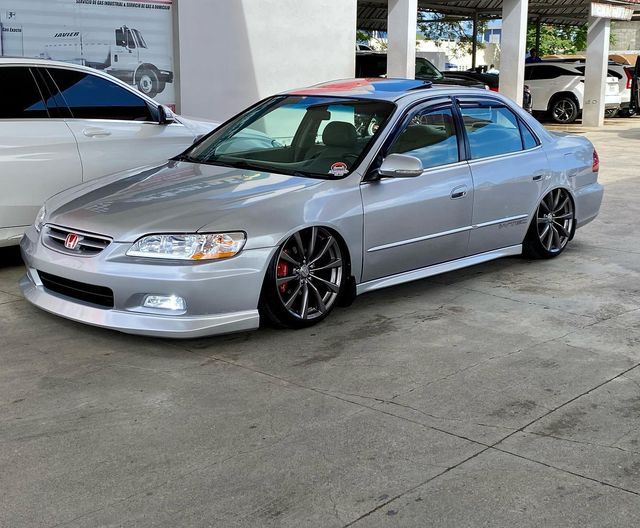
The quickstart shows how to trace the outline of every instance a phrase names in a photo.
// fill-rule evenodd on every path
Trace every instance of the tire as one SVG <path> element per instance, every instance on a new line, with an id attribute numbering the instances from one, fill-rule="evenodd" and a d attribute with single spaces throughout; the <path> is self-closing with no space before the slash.
<path id="1" fill-rule="evenodd" d="M 607 109 L 609 110 L 605 110 L 605 117 L 608 118 L 615 118 L 618 113 L 618 109 Z"/>
<path id="2" fill-rule="evenodd" d="M 525 256 L 537 259 L 547 259 L 556 257 L 563 252 L 575 233 L 575 213 L 574 204 L 571 196 L 567 190 L 559 188 L 551 191 L 543 198 L 538 207 L 530 225 L 523 244 L 523 252 Z"/>
<path id="3" fill-rule="evenodd" d="M 569 124 L 574 122 L 577 118 L 579 114 L 579 110 L 577 102 L 572 97 L 566 96 L 561 96 L 554 100 L 551 106 L 550 111 L 552 119 L 557 123 L 564 124 Z"/>
<path id="4" fill-rule="evenodd" d="M 310 227 L 292 235 L 280 246 L 268 268 L 263 285 L 259 309 L 262 316 L 278 327 L 303 328 L 316 324 L 326 318 L 335 306 L 345 287 L 347 275 L 345 252 L 342 248 L 339 240 L 328 230 L 322 227 Z"/>
<path id="5" fill-rule="evenodd" d="M 632 117 L 636 115 L 636 111 L 629 108 L 621 108 L 619 112 L 619 116 L 624 118 L 628 118 Z"/>
<path id="6" fill-rule="evenodd" d="M 159 81 L 157 73 L 150 69 L 145 69 L 137 73 L 136 78 L 136 86 L 139 91 L 149 97 L 155 97 L 159 92 Z"/>

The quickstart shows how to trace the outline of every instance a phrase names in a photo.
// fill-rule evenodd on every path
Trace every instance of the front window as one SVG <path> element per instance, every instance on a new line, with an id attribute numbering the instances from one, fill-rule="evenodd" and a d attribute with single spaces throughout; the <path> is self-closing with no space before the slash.
<path id="1" fill-rule="evenodd" d="M 305 176 L 333 178 L 344 176 L 352 171 L 371 145 L 395 107 L 391 102 L 316 96 L 277 96 L 263 102 L 240 115 L 184 154 L 180 159 L 194 162 Z"/>

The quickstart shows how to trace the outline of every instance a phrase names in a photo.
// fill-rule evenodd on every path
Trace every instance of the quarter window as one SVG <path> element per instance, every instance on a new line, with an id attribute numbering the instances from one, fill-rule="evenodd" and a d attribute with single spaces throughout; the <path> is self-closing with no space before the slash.
<path id="1" fill-rule="evenodd" d="M 522 140 L 524 149 L 527 150 L 536 147 L 538 143 L 535 137 L 529 129 L 524 124 L 520 123 L 520 127 L 522 136 Z"/>
<path id="2" fill-rule="evenodd" d="M 25 67 L 2 67 L 0 70 L 2 78 L 3 88 L 3 103 L 0 107 L 0 119 L 22 119 L 45 118 L 49 116 L 39 90 L 34 78 L 29 68 Z"/>
<path id="3" fill-rule="evenodd" d="M 462 107 L 461 111 L 468 140 L 472 159 L 477 159 L 520 151 L 524 149 L 517 117 L 508 109 L 502 106 L 483 106 L 481 107 Z"/>
<path id="4" fill-rule="evenodd" d="M 407 126 L 395 140 L 388 153 L 404 154 L 419 158 L 422 162 L 424 168 L 434 167 L 459 162 L 458 142 L 451 108 L 443 109 L 423 112 L 415 115 Z"/>
<path id="5" fill-rule="evenodd" d="M 48 69 L 62 97 L 71 111 L 74 118 L 148 121 L 152 119 L 150 110 L 145 101 L 128 90 L 106 79 L 87 73 L 73 70 L 59 69 Z"/>

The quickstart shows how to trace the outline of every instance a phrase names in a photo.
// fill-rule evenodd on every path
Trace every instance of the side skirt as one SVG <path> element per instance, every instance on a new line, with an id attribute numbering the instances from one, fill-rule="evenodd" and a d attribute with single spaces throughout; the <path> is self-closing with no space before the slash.
<path id="1" fill-rule="evenodd" d="M 393 275 L 372 280 L 357 285 L 357 295 L 384 288 L 452 271 L 508 256 L 516 256 L 522 254 L 522 244 L 512 246 L 470 256 L 459 259 Z"/>

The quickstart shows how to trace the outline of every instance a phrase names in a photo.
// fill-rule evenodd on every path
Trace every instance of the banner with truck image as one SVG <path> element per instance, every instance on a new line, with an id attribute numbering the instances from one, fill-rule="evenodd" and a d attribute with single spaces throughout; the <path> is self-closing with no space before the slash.
<path id="1" fill-rule="evenodd" d="M 163 104 L 174 106 L 175 100 L 173 58 L 173 0 L 0 0 L 0 56 L 43 58 L 85 65 L 108 73 L 124 81 Z"/>

